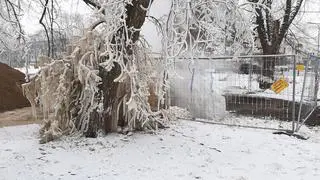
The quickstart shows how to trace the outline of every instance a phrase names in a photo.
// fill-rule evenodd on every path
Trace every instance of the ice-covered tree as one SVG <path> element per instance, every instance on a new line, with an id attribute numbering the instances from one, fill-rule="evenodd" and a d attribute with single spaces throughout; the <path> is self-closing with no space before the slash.
<path id="1" fill-rule="evenodd" d="M 209 56 L 216 55 L 230 54 L 231 55 L 238 55 L 241 53 L 247 53 L 251 49 L 253 44 L 252 27 L 248 18 L 243 14 L 243 10 L 239 5 L 239 0 L 233 0 L 220 1 L 198 0 L 184 1 L 182 0 L 173 0 L 171 10 L 166 23 L 167 34 L 166 38 L 167 48 L 171 49 L 168 52 L 174 56 L 175 52 L 180 56 L 183 55 L 190 55 L 194 56 L 205 55 Z"/>
<path id="2" fill-rule="evenodd" d="M 89 137 L 95 137 L 100 129 L 106 132 L 114 131 L 121 129 L 125 131 L 137 129 L 156 129 L 160 124 L 161 107 L 164 93 L 162 86 L 164 81 L 161 75 L 165 73 L 162 65 L 148 56 L 147 50 L 139 40 L 139 35 L 152 1 L 146 0 L 131 0 L 127 1 L 117 0 L 103 0 L 97 1 L 83 0 L 95 9 L 95 17 L 97 22 L 93 24 L 90 31 L 79 42 L 72 54 L 61 60 L 56 60 L 43 68 L 38 76 L 29 83 L 23 86 L 26 95 L 33 106 L 39 101 L 45 122 L 41 130 L 42 142 L 46 142 L 62 135 L 68 135 L 76 132 L 80 132 Z M 149 101 L 157 101 L 157 106 L 152 112 Z"/>
<path id="3" fill-rule="evenodd" d="M 70 13 L 62 11 L 61 13 L 57 14 L 56 25 L 57 26 L 56 31 L 64 35 L 67 39 L 71 39 L 75 36 L 83 36 L 85 31 L 85 28 L 88 23 L 85 23 L 85 20 L 84 15 L 83 15 L 79 13 Z"/>
<path id="4" fill-rule="evenodd" d="M 210 81 L 210 72 L 213 72 L 215 67 L 208 65 L 212 62 L 209 57 L 220 56 L 228 54 L 235 56 L 248 53 L 252 50 L 254 40 L 253 36 L 252 25 L 249 18 L 243 15 L 244 10 L 237 0 L 216 1 L 204 0 L 173 0 L 170 13 L 165 24 L 165 36 L 164 40 L 166 57 L 171 64 L 174 73 L 170 73 L 170 84 L 173 89 L 172 94 L 174 104 L 186 108 L 196 117 L 207 119 L 221 118 L 225 115 L 224 108 L 224 98 L 217 91 L 213 90 L 214 85 Z M 198 61 L 198 59 L 203 57 L 208 58 L 207 61 Z"/>
<path id="5" fill-rule="evenodd" d="M 0 3 L 0 57 L 4 62 L 6 58 L 6 63 L 12 66 L 22 66 L 25 62 L 25 54 L 27 50 L 25 47 L 25 36 L 23 28 L 20 23 L 23 12 L 22 6 L 23 2 L 22 0 L 2 0 Z"/>
<path id="6" fill-rule="evenodd" d="M 26 95 L 34 108 L 39 103 L 44 121 L 44 125 L 41 130 L 42 142 L 46 142 L 62 135 L 69 135 L 75 132 L 79 132 L 89 137 L 95 137 L 100 129 L 106 132 L 120 130 L 125 131 L 137 129 L 155 129 L 163 124 L 163 118 L 167 117 L 162 109 L 165 105 L 165 97 L 168 77 L 167 70 L 171 68 L 175 57 L 195 57 L 212 48 L 216 48 L 214 54 L 223 54 L 225 35 L 230 43 L 229 46 L 236 55 L 244 52 L 244 45 L 253 42 L 251 27 L 249 21 L 241 16 L 242 9 L 238 7 L 238 1 L 228 0 L 223 2 L 192 0 L 187 1 L 179 0 L 173 0 L 170 13 L 162 27 L 163 37 L 163 58 L 159 60 L 149 56 L 149 51 L 145 42 L 140 40 L 140 32 L 153 0 L 82 0 L 94 9 L 94 22 L 89 31 L 79 42 L 71 54 L 61 60 L 56 60 L 44 67 L 34 80 L 23 86 Z"/>
<path id="7" fill-rule="evenodd" d="M 14 49 L 17 45 L 18 44 L 24 40 L 24 32 L 20 23 L 21 13 L 22 13 L 21 4 L 20 0 L 15 0 L 11 1 L 7 0 L 4 0 L 0 2 L 0 24 L 1 22 L 0 29 L 0 46 L 1 50 L 6 50 L 10 49 L 10 50 Z"/>

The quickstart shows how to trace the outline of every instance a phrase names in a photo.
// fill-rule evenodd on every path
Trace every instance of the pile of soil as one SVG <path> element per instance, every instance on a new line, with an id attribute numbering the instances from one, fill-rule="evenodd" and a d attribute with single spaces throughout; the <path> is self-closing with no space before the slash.
<path id="1" fill-rule="evenodd" d="M 30 104 L 28 100 L 24 97 L 22 91 L 21 84 L 25 83 L 25 75 L 19 71 L 14 69 L 7 65 L 2 63 L 0 63 L 0 112 L 2 112 L 19 108 L 30 106 Z"/>

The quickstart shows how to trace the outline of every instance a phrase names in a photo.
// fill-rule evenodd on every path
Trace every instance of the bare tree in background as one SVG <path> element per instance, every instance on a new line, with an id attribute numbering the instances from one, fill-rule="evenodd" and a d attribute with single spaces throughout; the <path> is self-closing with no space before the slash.
<path id="1" fill-rule="evenodd" d="M 39 1 L 43 7 L 42 13 L 40 19 L 39 18 L 39 23 L 41 24 L 44 29 L 46 35 L 47 41 L 47 56 L 53 58 L 54 54 L 54 50 L 53 29 L 53 20 L 54 4 L 53 6 L 54 2 L 53 0 L 45 0 L 43 3 L 42 0 L 39 0 Z M 49 20 L 49 24 L 45 22 L 46 18 L 50 19 Z M 49 6 L 49 3 L 51 3 L 51 6 Z"/>
<path id="2" fill-rule="evenodd" d="M 20 0 L 13 0 L 15 1 L 8 0 L 4 0 L 0 2 L 0 20 L 7 23 L 4 23 L 0 26 L 3 34 L 13 37 L 18 40 L 20 41 L 24 41 L 24 32 L 21 25 L 20 20 L 22 10 L 21 8 L 21 4 Z M 8 30 L 14 30 L 11 32 L 4 32 L 8 26 L 9 26 L 13 27 Z"/>
<path id="3" fill-rule="evenodd" d="M 22 43 L 25 41 L 23 28 L 22 27 L 20 21 L 22 11 L 20 1 L 18 0 L 13 1 L 5 0 L 0 2 L 0 23 L 1 21 L 0 30 L 0 43 L 4 49 L 8 49 L 12 50 L 14 46 L 17 46 L 14 44 Z M 17 41 L 12 41 L 13 39 Z"/>
<path id="4" fill-rule="evenodd" d="M 267 0 L 247 0 L 252 3 L 256 14 L 256 23 L 257 27 L 256 29 L 261 46 L 263 54 L 265 55 L 278 54 L 282 43 L 288 31 L 290 26 L 298 13 L 302 5 L 303 0 Z M 272 79 L 274 78 L 274 72 L 275 64 L 274 59 L 270 61 L 264 61 L 263 68 L 263 75 Z M 269 88 L 271 84 L 270 82 L 260 82 L 260 88 L 265 89 Z"/>
<path id="5" fill-rule="evenodd" d="M 22 1 L 18 0 L 1 0 L 0 3 L 0 49 L 1 61 L 10 65 L 11 66 L 18 66 L 20 67 L 24 65 L 26 59 L 23 58 L 26 52 L 25 43 L 25 34 L 20 22 L 23 12 L 21 5 Z"/>
<path id="6" fill-rule="evenodd" d="M 57 31 L 64 34 L 68 39 L 72 39 L 75 36 L 83 36 L 85 33 L 85 20 L 84 15 L 77 13 L 73 13 L 71 14 L 67 12 L 62 12 L 58 14 L 56 21 Z"/>

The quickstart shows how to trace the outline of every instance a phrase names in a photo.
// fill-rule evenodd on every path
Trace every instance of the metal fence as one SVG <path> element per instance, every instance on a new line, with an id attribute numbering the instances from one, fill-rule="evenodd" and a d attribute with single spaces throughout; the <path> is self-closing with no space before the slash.
<path id="1" fill-rule="evenodd" d="M 320 64 L 320 57 L 317 57 L 312 55 L 307 59 L 305 59 L 304 64 L 305 69 L 304 70 L 304 76 L 302 91 L 300 97 L 300 103 L 298 113 L 296 131 L 298 131 L 302 125 L 306 123 L 310 125 L 319 125 L 320 118 L 320 114 L 318 100 L 320 96 L 319 87 L 319 76 L 320 70 L 319 72 Z"/>
<path id="2" fill-rule="evenodd" d="M 170 93 L 171 105 L 185 108 L 190 111 L 195 119 L 203 119 L 233 125 L 251 125 L 263 128 L 267 128 L 293 130 L 297 130 L 297 122 L 302 122 L 307 120 L 310 116 L 311 112 L 316 106 L 317 97 L 318 93 L 315 87 L 316 79 L 316 72 L 320 68 L 312 64 L 311 58 L 304 60 L 293 55 L 274 55 L 266 56 L 258 55 L 256 56 L 222 57 L 187 59 L 179 59 L 175 60 L 175 71 L 171 78 L 171 89 Z M 247 116 L 257 116 L 263 118 L 265 123 L 251 122 L 250 118 L 238 118 L 239 114 Z M 285 123 L 285 121 L 293 121 L 290 123 Z M 267 122 L 272 120 L 272 124 Z"/>

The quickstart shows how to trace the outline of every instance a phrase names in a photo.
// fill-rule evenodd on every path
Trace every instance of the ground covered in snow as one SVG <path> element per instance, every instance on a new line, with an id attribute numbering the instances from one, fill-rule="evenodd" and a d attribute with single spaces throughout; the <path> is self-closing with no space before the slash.
<path id="1" fill-rule="evenodd" d="M 288 179 L 292 180 L 299 179 L 315 180 L 320 179 L 320 133 L 315 131 L 308 131 L 309 139 L 305 141 L 284 135 L 274 135 L 270 130 L 253 129 L 223 126 L 180 120 L 168 129 L 162 130 L 155 134 L 135 133 L 130 136 L 118 134 L 111 134 L 93 139 L 87 139 L 79 137 L 68 138 L 42 145 L 38 143 L 38 135 L 39 125 L 29 125 L 0 128 L 0 179 L 112 179 L 232 179 L 238 180 L 253 179 Z"/>
<path id="2" fill-rule="evenodd" d="M 38 120 L 33 117 L 32 115 L 32 111 L 31 107 L 26 107 L 24 108 L 11 110 L 11 111 L 2 112 L 2 114 L 0 111 L 0 127 L 20 125 L 30 124 L 34 124 L 41 123 L 41 121 L 39 118 Z"/>

